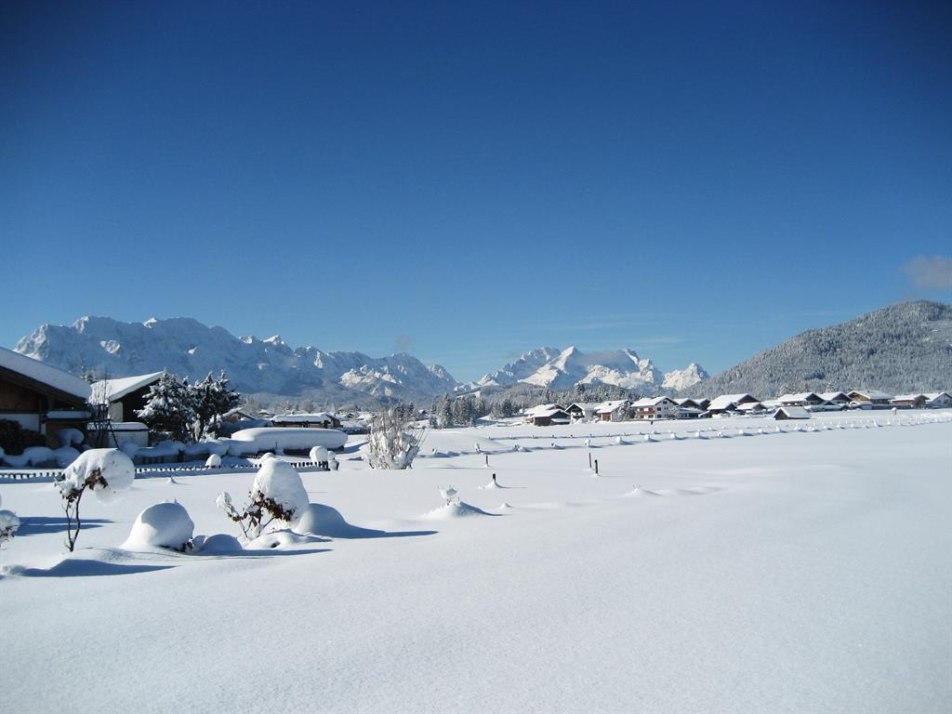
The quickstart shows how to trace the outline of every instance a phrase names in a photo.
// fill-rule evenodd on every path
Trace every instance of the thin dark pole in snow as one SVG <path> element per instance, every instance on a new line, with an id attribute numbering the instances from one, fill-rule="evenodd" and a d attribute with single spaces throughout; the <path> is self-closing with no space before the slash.
<path id="1" fill-rule="evenodd" d="M 596 458 L 594 461 L 595 472 L 595 476 L 599 474 L 598 460 Z"/>
<path id="2" fill-rule="evenodd" d="M 592 465 L 592 456 L 591 452 L 588 453 L 589 469 L 591 470 L 593 466 Z"/>
<path id="3" fill-rule="evenodd" d="M 487 452 L 485 455 L 485 465 L 488 469 L 489 465 L 489 456 Z"/>

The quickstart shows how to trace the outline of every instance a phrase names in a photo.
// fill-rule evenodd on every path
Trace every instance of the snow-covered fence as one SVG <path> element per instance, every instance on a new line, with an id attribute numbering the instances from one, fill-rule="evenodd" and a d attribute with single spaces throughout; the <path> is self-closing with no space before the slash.
<path id="1" fill-rule="evenodd" d="M 260 467 L 260 463 L 251 462 L 244 464 L 226 464 L 215 466 L 203 464 L 167 464 L 145 465 L 135 466 L 135 475 L 162 474 L 197 474 L 205 472 L 226 472 L 248 470 L 256 470 Z M 35 481 L 54 480 L 63 473 L 63 469 L 35 469 L 19 471 L 9 471 L 0 469 L 0 482 L 31 480 Z M 308 460 L 287 461 L 293 468 L 310 471 L 330 471 L 328 467 L 321 463 Z"/>

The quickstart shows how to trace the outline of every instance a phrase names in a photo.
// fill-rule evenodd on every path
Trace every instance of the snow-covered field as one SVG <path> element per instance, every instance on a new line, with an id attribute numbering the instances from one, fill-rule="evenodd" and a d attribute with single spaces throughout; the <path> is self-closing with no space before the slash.
<path id="1" fill-rule="evenodd" d="M 454 712 L 853 712 L 942 713 L 952 711 L 952 420 L 950 412 L 827 414 L 799 423 L 749 419 L 646 425 L 628 423 L 550 428 L 500 426 L 430 433 L 411 472 L 370 472 L 350 446 L 338 471 L 301 474 L 311 502 L 330 506 L 312 513 L 328 538 L 288 537 L 274 550 L 215 555 L 133 552 L 121 549 L 140 510 L 173 498 L 188 510 L 198 535 L 240 532 L 214 504 L 222 489 L 243 498 L 255 477 L 253 472 L 141 477 L 114 503 L 83 500 L 84 525 L 75 555 L 65 556 L 59 493 L 49 482 L 0 483 L 2 507 L 17 512 L 24 524 L 0 556 L 7 573 L 0 581 L 4 652 L 0 676 L 0 709 L 9 712 Z M 439 489 L 454 485 L 463 504 L 446 508 Z M 589 457 L 598 461 L 598 478 L 589 469 Z"/>

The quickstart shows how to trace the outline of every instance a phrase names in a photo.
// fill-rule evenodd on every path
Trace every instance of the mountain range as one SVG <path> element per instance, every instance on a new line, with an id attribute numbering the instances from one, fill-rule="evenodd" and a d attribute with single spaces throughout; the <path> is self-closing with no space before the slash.
<path id="1" fill-rule="evenodd" d="M 785 392 L 875 388 L 893 392 L 948 389 L 952 380 L 952 305 L 917 300 L 890 306 L 838 325 L 806 331 L 711 378 L 696 362 L 684 369 L 665 373 L 630 349 L 585 353 L 574 347 L 536 349 L 473 383 L 462 385 L 440 365 L 427 366 L 407 353 L 373 358 L 359 352 L 325 352 L 313 347 L 293 348 L 278 338 L 236 337 L 222 327 L 209 327 L 191 318 L 151 319 L 143 323 L 122 322 L 106 317 L 83 317 L 71 326 L 44 325 L 17 343 L 16 351 L 78 375 L 121 377 L 165 370 L 194 380 L 224 369 L 237 391 L 260 397 L 262 402 L 294 401 L 306 403 L 372 406 L 395 400 L 425 403 L 438 394 L 479 392 L 499 396 L 508 392 L 571 389 L 578 385 L 608 385 L 646 395 L 662 393 L 696 396 L 749 392 L 764 398 Z"/>
<path id="2" fill-rule="evenodd" d="M 527 353 L 501 369 L 486 375 L 472 386 L 476 388 L 505 388 L 521 383 L 556 390 L 568 390 L 579 384 L 587 385 L 599 383 L 644 392 L 677 390 L 690 387 L 708 377 L 703 368 L 693 362 L 687 369 L 662 374 L 649 359 L 642 359 L 631 349 L 585 353 L 572 346 L 562 350 L 544 347 Z"/>
<path id="3" fill-rule="evenodd" d="M 106 317 L 83 317 L 70 326 L 44 325 L 17 343 L 16 351 L 78 375 L 117 377 L 143 374 L 163 370 L 195 380 L 210 372 L 226 371 L 233 387 L 244 394 L 257 395 L 272 403 L 277 396 L 325 404 L 373 404 L 395 400 L 424 402 L 439 394 L 522 384 L 555 389 L 599 383 L 648 392 L 690 385 L 708 376 L 698 365 L 663 375 L 648 359 L 641 359 L 632 349 L 585 354 L 573 346 L 563 350 L 548 347 L 535 350 L 465 388 L 440 365 L 427 366 L 406 353 L 376 359 L 358 352 L 325 352 L 314 347 L 292 348 L 277 336 L 266 338 L 236 337 L 222 327 L 209 327 L 191 318 L 151 319 L 141 323 L 122 322 Z"/>

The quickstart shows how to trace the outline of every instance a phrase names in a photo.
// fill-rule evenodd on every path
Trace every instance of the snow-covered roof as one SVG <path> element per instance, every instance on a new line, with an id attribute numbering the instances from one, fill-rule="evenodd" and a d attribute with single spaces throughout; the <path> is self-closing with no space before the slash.
<path id="1" fill-rule="evenodd" d="M 892 397 L 891 401 L 897 402 L 904 401 L 914 401 L 920 399 L 927 400 L 926 394 L 909 394 L 897 395 Z"/>
<path id="2" fill-rule="evenodd" d="M 744 393 L 745 394 L 733 394 L 721 395 L 712 400 L 708 407 L 709 411 L 722 410 L 736 406 L 743 401 L 757 401 L 752 395 Z"/>
<path id="3" fill-rule="evenodd" d="M 657 397 L 646 397 L 636 401 L 631 405 L 634 407 L 650 407 L 657 406 L 667 401 L 675 405 L 675 402 L 668 397 L 664 396 Z"/>
<path id="4" fill-rule="evenodd" d="M 878 390 L 854 390 L 849 394 L 865 397 L 870 400 L 888 400 L 893 396 Z"/>
<path id="5" fill-rule="evenodd" d="M 807 419 L 811 418 L 811 413 L 801 406 L 783 406 L 774 411 L 774 416 L 776 419 L 779 414 L 784 414 L 787 418 L 796 419 Z"/>
<path id="6" fill-rule="evenodd" d="M 91 384 L 91 394 L 96 403 L 107 403 L 114 402 L 137 390 L 151 385 L 159 380 L 164 372 L 156 372 L 151 374 L 120 378 L 100 380 Z"/>
<path id="7" fill-rule="evenodd" d="M 545 413 L 555 410 L 557 411 L 562 410 L 561 406 L 557 404 L 545 404 L 541 405 L 538 405 L 525 411 L 526 416 L 531 417 L 538 415 L 545 415 Z"/>
<path id="8" fill-rule="evenodd" d="M 948 399 L 952 399 L 952 395 L 946 392 L 937 392 L 933 393 L 929 393 L 925 394 L 926 400 L 930 402 L 944 397 Z"/>
<path id="9" fill-rule="evenodd" d="M 4 348 L 0 347 L 0 367 L 19 374 L 68 394 L 87 401 L 90 396 L 90 386 L 82 380 L 64 371 L 35 359 Z"/>
<path id="10" fill-rule="evenodd" d="M 829 402 L 838 399 L 843 400 L 847 400 L 850 398 L 844 392 L 840 391 L 833 392 L 828 392 L 820 393 L 819 396 L 825 401 Z"/>
<path id="11" fill-rule="evenodd" d="M 551 418 L 555 416 L 561 414 L 564 418 L 565 414 L 564 410 L 558 409 L 550 409 L 546 410 L 533 411 L 530 416 L 530 417 L 534 419 L 541 418 Z"/>
<path id="12" fill-rule="evenodd" d="M 622 408 L 627 404 L 627 400 L 614 400 L 601 403 L 597 408 L 597 413 L 601 414 L 613 412 L 620 408 Z"/>
<path id="13" fill-rule="evenodd" d="M 790 393 L 781 395 L 777 399 L 778 402 L 782 403 L 801 402 L 809 400 L 811 398 L 823 398 L 812 392 L 805 392 L 803 393 Z"/>

